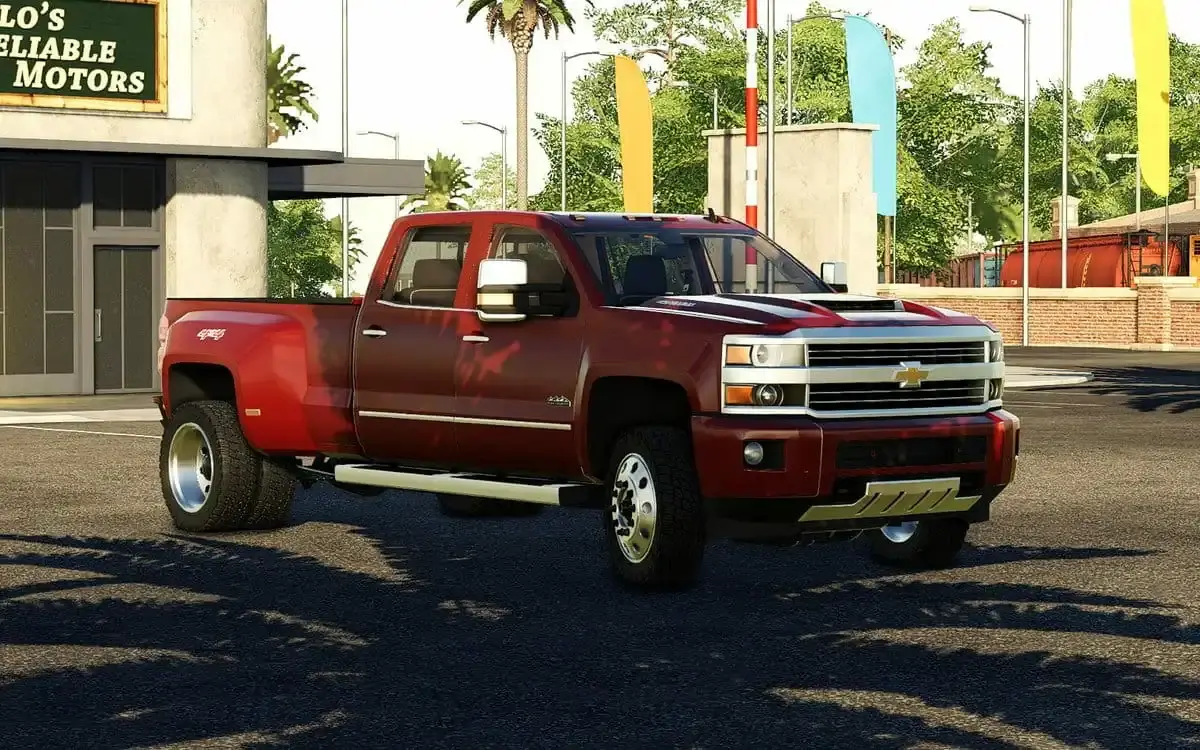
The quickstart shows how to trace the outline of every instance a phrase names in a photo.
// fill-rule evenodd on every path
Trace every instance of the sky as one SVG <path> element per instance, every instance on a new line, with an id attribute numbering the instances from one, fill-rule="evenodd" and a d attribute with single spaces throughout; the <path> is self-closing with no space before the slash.
<path id="1" fill-rule="evenodd" d="M 422 159 L 436 150 L 455 154 L 473 169 L 487 153 L 498 151 L 500 135 L 484 128 L 461 126 L 461 120 L 477 119 L 512 128 L 515 119 L 512 50 L 501 38 L 490 42 L 482 23 L 464 24 L 464 8 L 454 0 L 349 0 L 349 119 L 352 134 L 369 129 L 401 134 L 401 157 Z M 340 113 L 341 96 L 340 3 L 336 0 L 305 0 L 305 13 L 296 13 L 297 0 L 268 0 L 268 27 L 275 43 L 283 43 L 308 69 L 303 76 L 313 85 L 321 120 L 309 129 L 278 143 L 281 147 L 341 150 Z M 953 15 L 962 19 L 967 40 L 991 41 L 994 71 L 1006 91 L 1019 96 L 1022 83 L 1021 24 L 998 15 L 970 13 L 971 0 L 827 0 L 826 5 L 855 13 L 870 12 L 872 18 L 894 29 L 909 42 L 897 58 L 898 67 L 911 61 L 915 47 L 933 24 Z M 1073 4 L 1072 90 L 1112 73 L 1133 77 L 1133 63 L 1129 27 L 1129 0 L 1079 0 Z M 587 21 L 581 18 L 575 32 L 557 41 L 536 37 L 530 65 L 530 121 L 538 111 L 557 115 L 561 110 L 561 53 L 606 48 L 596 42 Z M 1031 72 L 1036 83 L 1061 78 L 1062 3 L 1058 0 L 993 0 L 997 8 L 1031 16 Z M 1200 42 L 1200 3 L 1195 0 L 1165 0 L 1169 28 L 1188 41 Z M 384 137 L 351 135 L 351 156 L 392 156 L 393 143 Z M 549 161 L 531 137 L 530 171 L 531 193 L 542 187 Z M 777 18 L 803 14 L 809 0 L 777 0 Z M 589 63 L 587 58 L 570 62 L 570 73 L 578 76 Z M 622 5 L 622 0 L 596 0 L 599 7 Z M 760 0 L 760 21 L 764 20 L 766 0 Z M 510 157 L 516 145 L 510 133 Z"/>
<path id="2" fill-rule="evenodd" d="M 458 156 L 472 170 L 489 153 L 499 151 L 499 134 L 485 128 L 460 125 L 463 120 L 481 120 L 512 129 L 515 117 L 512 49 L 500 38 L 491 42 L 481 21 L 466 25 L 464 8 L 454 0 L 349 0 L 349 88 L 350 156 L 392 157 L 393 141 L 384 137 L 356 135 L 368 129 L 400 134 L 400 157 L 422 159 L 438 150 Z M 320 121 L 295 136 L 278 141 L 278 147 L 341 151 L 341 84 L 340 1 L 304 0 L 304 12 L 297 12 L 298 0 L 268 0 L 268 27 L 275 44 L 282 43 L 307 68 L 302 77 L 313 86 Z M 907 47 L 896 56 L 898 68 L 908 63 L 930 27 L 951 16 L 960 17 L 968 41 L 990 41 L 993 70 L 1005 91 L 1020 96 L 1023 81 L 1021 24 L 996 14 L 968 12 L 973 0 L 826 0 L 826 6 L 869 16 L 905 37 Z M 1111 74 L 1133 77 L 1128 0 L 1076 0 L 1072 27 L 1071 90 Z M 610 49 L 596 42 L 589 24 L 581 17 L 575 31 L 558 40 L 536 37 L 530 64 L 530 123 L 536 123 L 536 112 L 561 113 L 561 53 Z M 1034 85 L 1062 78 L 1062 0 L 992 0 L 997 8 L 1031 16 L 1031 69 Z M 1200 1 L 1165 0 L 1169 29 L 1187 41 L 1200 43 Z M 364 227 L 364 244 L 369 248 L 382 239 L 393 204 L 390 198 L 352 200 L 351 223 L 362 224 L 355 213 L 383 225 L 381 233 Z M 530 136 L 530 194 L 538 192 L 544 184 L 549 160 Z M 785 15 L 803 16 L 809 0 L 777 0 L 776 11 L 781 27 Z M 587 58 L 570 62 L 572 77 L 586 70 Z M 623 0 L 595 0 L 601 8 L 624 4 Z M 766 0 L 760 0 L 760 21 L 765 21 Z M 515 153 L 515 142 L 510 131 L 509 154 Z"/>

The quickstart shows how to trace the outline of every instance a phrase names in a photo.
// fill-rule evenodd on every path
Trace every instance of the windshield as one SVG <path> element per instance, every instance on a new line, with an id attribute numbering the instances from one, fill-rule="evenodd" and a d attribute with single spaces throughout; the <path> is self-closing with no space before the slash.
<path id="1" fill-rule="evenodd" d="M 634 305 L 659 296 L 690 296 L 720 293 L 746 293 L 746 245 L 756 250 L 759 257 L 756 289 L 765 288 L 765 266 L 769 261 L 775 293 L 825 293 L 833 291 L 819 277 L 781 248 L 761 235 L 715 231 L 681 231 L 664 228 L 649 232 L 581 232 L 573 234 L 606 292 L 609 304 Z"/>

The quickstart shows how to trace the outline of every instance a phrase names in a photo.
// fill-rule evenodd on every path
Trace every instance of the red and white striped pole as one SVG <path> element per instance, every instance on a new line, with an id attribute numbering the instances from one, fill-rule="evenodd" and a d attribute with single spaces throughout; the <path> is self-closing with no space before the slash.
<path id="1" fill-rule="evenodd" d="M 746 20 L 747 42 L 745 97 L 746 116 L 745 145 L 745 222 L 753 228 L 758 228 L 758 94 L 757 71 L 758 21 L 758 0 L 747 0 Z M 753 293 L 757 291 L 757 251 L 748 243 L 745 251 L 747 292 Z"/>

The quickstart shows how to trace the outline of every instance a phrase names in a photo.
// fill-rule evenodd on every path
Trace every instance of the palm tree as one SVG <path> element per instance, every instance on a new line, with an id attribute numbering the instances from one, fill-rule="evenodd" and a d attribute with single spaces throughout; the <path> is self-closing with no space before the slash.
<path id="1" fill-rule="evenodd" d="M 425 189 L 423 194 L 411 196 L 404 202 L 403 207 L 411 207 L 414 213 L 455 210 L 462 210 L 468 205 L 468 193 L 470 189 L 469 174 L 460 159 L 452 155 L 445 155 L 439 151 L 433 156 L 426 159 Z"/>
<path id="2" fill-rule="evenodd" d="M 299 77 L 307 69 L 297 63 L 298 54 L 288 55 L 283 45 L 275 47 L 268 35 L 268 57 L 266 69 L 266 78 L 268 113 L 267 143 L 271 144 L 304 128 L 306 119 L 316 122 L 319 118 L 309 99 L 312 93 L 311 85 Z"/>
<path id="3" fill-rule="evenodd" d="M 470 23 L 483 11 L 488 32 L 493 40 L 497 31 L 511 44 L 515 58 L 516 86 L 516 172 L 517 209 L 526 210 L 528 202 L 528 59 L 535 33 L 540 26 L 548 40 L 552 33 L 557 37 L 561 26 L 573 31 L 575 19 L 566 6 L 566 0 L 459 0 L 459 4 L 469 2 L 466 20 Z M 592 0 L 585 0 L 588 6 L 592 6 Z"/>

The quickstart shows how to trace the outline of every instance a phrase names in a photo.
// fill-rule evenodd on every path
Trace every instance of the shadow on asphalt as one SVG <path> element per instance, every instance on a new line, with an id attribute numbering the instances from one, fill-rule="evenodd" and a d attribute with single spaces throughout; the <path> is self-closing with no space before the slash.
<path id="1" fill-rule="evenodd" d="M 418 530 L 367 515 L 353 520 L 399 576 L 387 581 L 238 539 L 171 536 L 155 541 L 7 535 L 0 539 L 49 545 L 44 552 L 0 556 L 0 566 L 32 566 L 99 576 L 9 589 L 0 616 L 0 646 L 35 644 L 138 649 L 128 660 L 81 669 L 43 665 L 40 672 L 0 683 L 6 747 L 126 747 L 262 733 L 276 739 L 244 747 L 693 747 L 802 746 L 903 748 L 920 739 L 961 748 L 1010 747 L 1010 743 L 961 723 L 926 720 L 921 712 L 962 711 L 1000 721 L 1039 745 L 1038 734 L 1074 746 L 1119 746 L 1168 747 L 1195 737 L 1197 727 L 1151 706 L 1156 698 L 1196 698 L 1200 684 L 1131 664 L 1036 651 L 1012 652 L 1010 630 L 1106 635 L 1199 645 L 1200 634 L 1146 601 L 1031 585 L 898 580 L 850 550 L 816 557 L 797 552 L 794 564 L 766 563 L 778 550 L 714 547 L 702 586 L 688 593 L 652 596 L 625 591 L 604 578 L 596 545 L 580 544 L 598 524 L 586 514 L 558 523 L 542 537 L 502 527 L 524 521 L 500 518 L 463 531 L 461 522 L 433 518 Z M 974 547 L 964 554 L 966 567 L 1021 561 L 1086 560 L 1154 554 L 1140 549 Z M 896 632 L 933 628 L 989 630 L 994 652 L 896 642 Z M 15 597 L 83 589 L 103 583 L 165 587 L 175 594 L 97 601 Z M 301 503 L 296 520 L 346 523 L 348 514 Z M 507 537 L 528 547 L 518 555 L 489 560 Z M 204 599 L 179 602 L 180 592 Z"/>
<path id="2" fill-rule="evenodd" d="M 1093 384 L 1087 387 L 1087 392 L 1097 395 L 1112 395 L 1125 397 L 1129 407 L 1142 412 L 1164 411 L 1174 414 L 1181 414 L 1200 408 L 1200 371 L 1153 367 L 1124 367 L 1120 368 L 1097 368 L 1093 370 L 1095 377 Z"/>

